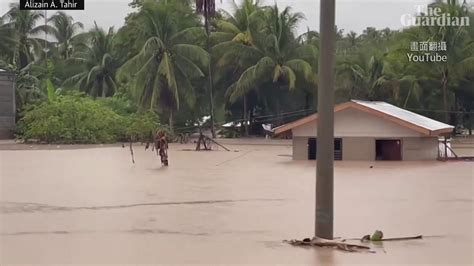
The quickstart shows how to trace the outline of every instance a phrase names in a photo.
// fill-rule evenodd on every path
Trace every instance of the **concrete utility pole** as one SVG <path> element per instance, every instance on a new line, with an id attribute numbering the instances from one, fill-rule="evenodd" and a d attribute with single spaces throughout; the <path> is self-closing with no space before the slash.
<path id="1" fill-rule="evenodd" d="M 327 239 L 333 239 L 333 206 L 334 184 L 334 168 L 333 164 L 334 156 L 334 78 L 335 52 L 335 0 L 321 0 L 320 9 L 320 50 L 319 71 L 318 102 L 317 143 L 317 162 L 316 185 L 316 206 L 315 229 L 315 236 Z"/>

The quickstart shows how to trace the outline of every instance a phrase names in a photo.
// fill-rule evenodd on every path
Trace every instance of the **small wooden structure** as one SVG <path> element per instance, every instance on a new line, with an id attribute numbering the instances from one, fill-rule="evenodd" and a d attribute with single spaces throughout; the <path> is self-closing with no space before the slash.
<path id="1" fill-rule="evenodd" d="M 206 150 L 208 151 L 212 150 L 212 143 L 213 143 L 221 147 L 227 151 L 231 151 L 229 149 L 212 139 L 206 136 L 202 133 L 202 130 L 200 130 L 200 134 L 198 139 L 196 147 L 196 151 Z"/>

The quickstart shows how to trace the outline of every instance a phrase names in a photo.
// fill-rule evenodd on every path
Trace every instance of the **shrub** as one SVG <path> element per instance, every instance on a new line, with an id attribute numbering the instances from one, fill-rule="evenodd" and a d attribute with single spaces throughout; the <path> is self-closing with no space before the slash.
<path id="1" fill-rule="evenodd" d="M 116 141 L 120 133 L 124 131 L 123 126 L 123 118 L 108 108 L 101 105 L 90 98 L 79 95 L 68 95 L 64 96 L 58 96 L 54 101 L 45 101 L 28 109 L 21 120 L 19 125 L 21 138 L 28 140 L 34 139 L 41 142 L 54 143 L 104 143 Z"/>
<path id="2" fill-rule="evenodd" d="M 23 117 L 19 123 L 19 132 L 18 137 L 26 141 L 30 141 L 34 140 L 45 143 L 108 143 L 128 140 L 131 138 L 136 141 L 148 141 L 158 126 L 158 116 L 152 112 L 142 113 L 134 113 L 130 114 L 122 108 L 125 101 L 115 99 L 108 101 L 102 100 L 98 101 L 86 96 L 79 94 L 66 95 L 59 96 L 53 100 L 45 101 L 39 104 L 30 106 L 24 110 Z M 115 112 L 111 106 L 120 106 Z"/>
<path id="3" fill-rule="evenodd" d="M 136 105 L 128 98 L 125 95 L 121 94 L 117 94 L 112 97 L 100 98 L 99 97 L 96 101 L 100 102 L 100 104 L 112 110 L 118 114 L 124 116 L 130 115 L 136 113 L 138 109 Z"/>

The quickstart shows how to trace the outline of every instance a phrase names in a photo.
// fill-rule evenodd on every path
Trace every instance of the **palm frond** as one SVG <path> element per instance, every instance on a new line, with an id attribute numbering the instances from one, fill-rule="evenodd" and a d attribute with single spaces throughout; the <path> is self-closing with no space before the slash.
<path id="1" fill-rule="evenodd" d="M 187 58 L 183 56 L 179 55 L 177 55 L 175 59 L 176 66 L 180 69 L 184 76 L 190 79 L 195 79 L 204 77 L 205 75 L 199 67 Z"/>
<path id="2" fill-rule="evenodd" d="M 222 32 L 224 32 L 236 34 L 240 33 L 241 31 L 237 26 L 230 22 L 226 21 L 219 21 L 217 24 L 218 30 Z"/>
<path id="3" fill-rule="evenodd" d="M 255 66 L 254 74 L 255 78 L 261 80 L 268 79 L 268 78 L 272 73 L 272 69 L 273 71 L 276 65 L 276 64 L 272 58 L 268 57 L 264 57 L 260 60 L 259 60 Z"/>
<path id="4" fill-rule="evenodd" d="M 190 27 L 179 32 L 170 37 L 170 43 L 171 45 L 178 44 L 195 44 L 204 43 L 206 37 L 206 33 L 204 29 L 201 27 Z"/>
<path id="5" fill-rule="evenodd" d="M 274 69 L 273 72 L 273 79 L 272 79 L 274 83 L 278 81 L 283 74 L 283 72 L 282 67 L 278 64 L 277 64 Z"/>
<path id="6" fill-rule="evenodd" d="M 292 90 L 296 88 L 296 75 L 293 70 L 289 67 L 284 65 L 283 67 L 282 65 L 282 70 L 285 76 L 288 81 L 288 85 L 290 90 Z"/>
<path id="7" fill-rule="evenodd" d="M 255 78 L 255 70 L 256 66 L 252 66 L 244 71 L 243 73 L 235 84 L 230 86 L 227 91 L 227 95 L 229 95 L 229 100 L 232 104 L 233 103 L 240 97 L 244 95 L 249 91 L 254 88 L 254 87 L 257 82 Z"/>
<path id="8" fill-rule="evenodd" d="M 315 84 L 316 83 L 315 74 L 310 64 L 304 60 L 300 59 L 295 59 L 285 62 L 285 66 L 288 66 L 293 72 L 297 74 L 301 77 L 305 79 L 305 81 L 311 84 Z"/>
<path id="9" fill-rule="evenodd" d="M 179 94 L 175 77 L 174 70 L 172 64 L 171 59 L 168 53 L 164 53 L 160 64 L 158 68 L 158 74 L 162 75 L 166 80 L 167 84 L 167 88 L 169 89 L 173 96 L 176 104 L 177 109 L 179 109 Z"/>
<path id="10" fill-rule="evenodd" d="M 186 44 L 177 44 L 172 47 L 173 52 L 181 56 L 185 57 L 191 61 L 194 62 L 202 68 L 206 68 L 208 65 L 210 60 L 209 58 L 209 54 L 202 48 L 196 45 Z"/>

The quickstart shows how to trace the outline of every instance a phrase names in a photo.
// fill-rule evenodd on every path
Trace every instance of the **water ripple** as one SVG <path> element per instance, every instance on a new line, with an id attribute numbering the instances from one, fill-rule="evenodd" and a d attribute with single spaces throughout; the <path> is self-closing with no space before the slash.
<path id="1" fill-rule="evenodd" d="M 181 205 L 195 205 L 212 204 L 233 203 L 237 202 L 276 201 L 283 201 L 283 199 L 244 199 L 232 200 L 212 200 L 190 201 L 157 202 L 141 203 L 119 205 L 97 206 L 83 206 L 75 207 L 57 206 L 37 203 L 19 202 L 0 202 L 0 213 L 22 213 L 45 212 L 77 211 L 78 210 L 106 210 L 119 209 L 139 207 L 152 206 Z"/>

